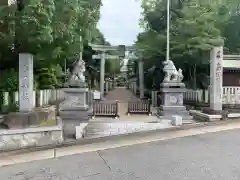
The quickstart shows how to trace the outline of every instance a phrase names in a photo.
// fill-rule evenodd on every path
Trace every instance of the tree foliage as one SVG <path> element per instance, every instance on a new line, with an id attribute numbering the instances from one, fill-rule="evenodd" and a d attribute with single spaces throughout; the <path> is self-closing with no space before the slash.
<path id="1" fill-rule="evenodd" d="M 18 69 L 18 53 L 23 52 L 34 53 L 34 67 L 37 80 L 41 79 L 46 76 L 49 81 L 44 81 L 44 85 L 40 82 L 43 86 L 47 85 L 51 82 L 53 86 L 57 86 L 59 77 L 52 68 L 59 64 L 63 68 L 65 64 L 65 60 L 78 54 L 79 54 L 82 43 L 86 48 L 89 42 L 103 43 L 105 40 L 101 32 L 97 28 L 97 23 L 100 17 L 101 0 L 37 0 L 24 0 L 25 6 L 22 12 L 18 12 L 15 5 L 9 6 L 2 6 L 0 10 L 0 70 L 3 71 L 13 68 L 16 72 Z M 80 41 L 80 37 L 82 37 L 82 41 Z M 87 55 L 90 52 L 86 52 Z"/>
<path id="2" fill-rule="evenodd" d="M 224 45 L 226 51 L 233 53 L 238 53 L 240 45 L 240 30 L 239 26 L 240 18 L 240 2 L 237 0 L 212 0 L 211 3 L 207 0 L 177 0 L 175 1 L 171 1 L 170 16 L 170 58 L 175 62 L 176 66 L 183 69 L 186 83 L 191 87 L 195 88 L 208 86 L 209 65 L 209 51 L 215 46 Z M 166 25 L 167 19 L 166 0 L 142 0 L 142 6 L 143 10 L 141 24 L 145 31 L 139 34 L 136 44 L 138 48 L 141 52 L 143 57 L 146 70 L 156 64 L 159 74 L 157 79 L 161 80 L 163 75 L 159 69 L 161 69 L 161 62 L 165 60 L 166 48 Z M 152 76 L 148 78 L 148 82 L 153 79 Z M 201 82 L 196 80 L 201 78 Z M 157 77 L 155 73 L 153 77 Z M 157 84 L 161 84 L 160 80 Z"/>

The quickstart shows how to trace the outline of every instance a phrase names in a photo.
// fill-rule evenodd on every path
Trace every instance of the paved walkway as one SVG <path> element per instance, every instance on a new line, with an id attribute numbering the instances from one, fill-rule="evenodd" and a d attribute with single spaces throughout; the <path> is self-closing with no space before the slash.
<path id="1" fill-rule="evenodd" d="M 126 115 L 127 111 L 128 101 L 139 101 L 140 99 L 134 95 L 131 91 L 128 90 L 124 87 L 117 87 L 117 88 L 111 91 L 106 95 L 105 100 L 106 101 L 114 101 L 118 100 L 119 102 L 119 111 L 120 117 L 124 118 L 125 119 L 132 120 L 127 117 Z"/>
<path id="2" fill-rule="evenodd" d="M 125 102 L 125 103 L 130 100 L 139 100 L 139 98 L 135 96 L 132 92 L 128 90 L 124 87 L 117 87 L 117 88 L 111 91 L 106 95 L 105 100 L 108 101 L 118 100 L 120 102 Z"/>
<path id="3" fill-rule="evenodd" d="M 107 149 L 106 143 L 99 149 L 92 147 L 93 152 L 63 157 L 59 157 L 55 159 L 44 160 L 35 162 L 14 165 L 0 168 L 1 180 L 57 180 L 240 180 L 240 159 L 239 154 L 240 148 L 238 139 L 240 131 L 237 130 L 214 133 L 201 133 L 196 136 L 191 136 L 164 141 L 159 141 L 112 149 Z M 87 148 L 79 147 L 71 150 L 81 152 Z M 30 156 L 27 159 L 43 156 L 43 153 Z M 205 127 L 201 130 L 212 132 L 214 129 Z M 120 142 L 110 142 L 108 146 L 113 146 Z M 55 154 L 59 155 L 64 154 L 63 150 Z M 146 139 L 146 137 L 142 137 L 139 141 Z M 99 150 L 103 148 L 108 150 Z M 174 134 L 179 136 L 179 133 Z M 194 131 L 194 129 L 187 132 Z M 18 159 L 23 159 L 23 157 Z"/>
<path id="4" fill-rule="evenodd" d="M 162 123 L 160 122 L 156 124 L 148 124 L 148 122 L 158 121 L 158 118 L 156 116 L 140 115 L 132 115 L 128 116 L 127 113 L 128 101 L 139 101 L 140 99 L 134 95 L 131 91 L 128 90 L 124 87 L 119 87 L 111 91 L 106 95 L 105 100 L 106 102 L 110 101 L 114 101 L 118 100 L 118 112 L 120 116 L 118 120 L 106 117 L 97 117 L 94 119 L 89 121 L 86 130 L 87 133 L 85 135 L 86 137 L 105 136 L 127 133 L 144 130 L 144 127 L 149 127 L 146 129 L 150 130 L 153 128 L 160 128 L 160 129 L 169 127 L 171 125 L 168 123 Z"/>

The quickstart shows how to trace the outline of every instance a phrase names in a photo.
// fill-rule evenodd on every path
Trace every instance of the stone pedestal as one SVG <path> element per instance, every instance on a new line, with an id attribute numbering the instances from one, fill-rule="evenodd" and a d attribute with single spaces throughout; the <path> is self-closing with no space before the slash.
<path id="1" fill-rule="evenodd" d="M 65 137 L 74 137 L 76 132 L 76 126 L 79 126 L 80 123 L 89 120 L 92 113 L 92 109 L 89 109 L 89 108 L 86 101 L 87 99 L 87 94 L 88 88 L 66 88 L 65 90 L 64 88 L 65 96 L 65 101 L 63 101 L 60 105 L 60 117 L 62 118 L 64 127 L 64 133 Z"/>
<path id="2" fill-rule="evenodd" d="M 185 84 L 183 83 L 163 83 L 162 82 L 160 91 L 161 93 L 161 104 L 159 108 L 158 109 L 158 116 L 159 114 L 160 118 L 167 119 L 172 119 L 172 116 L 177 116 L 175 115 L 181 116 L 183 120 L 191 120 L 192 118 L 192 116 L 190 116 L 188 111 L 187 111 L 185 106 L 183 104 L 183 93 L 185 90 Z"/>

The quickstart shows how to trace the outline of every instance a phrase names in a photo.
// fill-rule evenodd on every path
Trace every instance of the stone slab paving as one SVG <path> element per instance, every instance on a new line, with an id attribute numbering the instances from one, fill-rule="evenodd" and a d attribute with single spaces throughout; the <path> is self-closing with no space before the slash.
<path id="1" fill-rule="evenodd" d="M 129 100 L 137 100 L 135 101 L 139 100 L 139 98 L 135 96 L 132 92 L 128 90 L 124 87 L 119 87 L 111 91 L 105 96 L 105 100 L 108 101 L 113 101 L 118 100 L 120 102 L 127 102 Z"/>
<path id="2" fill-rule="evenodd" d="M 224 131 L 216 133 L 201 134 L 196 136 L 192 136 L 164 141 L 160 141 L 118 148 L 86 153 L 58 158 L 14 165 L 0 168 L 1 179 L 4 180 L 240 180 L 240 158 L 239 154 L 240 150 L 240 142 L 235 140 L 239 137 L 240 130 Z"/>

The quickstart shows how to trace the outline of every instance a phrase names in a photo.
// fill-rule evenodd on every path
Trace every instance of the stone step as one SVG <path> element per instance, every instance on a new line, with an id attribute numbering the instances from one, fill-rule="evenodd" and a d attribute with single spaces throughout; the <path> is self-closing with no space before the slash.
<path id="1" fill-rule="evenodd" d="M 189 116 L 189 112 L 187 111 L 161 111 L 157 113 L 160 114 L 158 115 L 165 116 L 179 115 L 182 116 Z"/>
<path id="2" fill-rule="evenodd" d="M 186 120 L 193 120 L 193 117 L 189 115 L 187 116 L 182 116 L 183 121 Z M 165 116 L 159 116 L 160 119 L 172 119 L 172 115 L 167 115 Z"/>
<path id="3" fill-rule="evenodd" d="M 158 109 L 158 110 L 163 111 L 186 111 L 186 107 L 184 106 L 160 106 Z"/>
<path id="4" fill-rule="evenodd" d="M 192 119 L 193 120 L 183 120 L 183 124 L 192 124 L 196 122 Z"/>
<path id="5" fill-rule="evenodd" d="M 59 113 L 61 118 L 63 119 L 61 120 L 75 120 L 77 119 L 81 121 L 86 121 L 90 119 L 91 115 L 91 114 L 86 111 L 60 111 L 60 113 Z"/>

